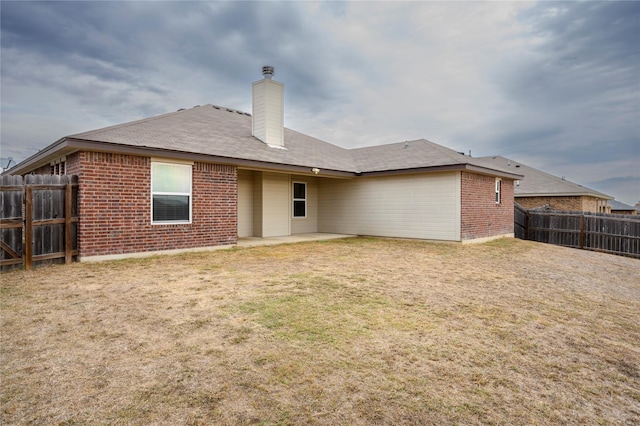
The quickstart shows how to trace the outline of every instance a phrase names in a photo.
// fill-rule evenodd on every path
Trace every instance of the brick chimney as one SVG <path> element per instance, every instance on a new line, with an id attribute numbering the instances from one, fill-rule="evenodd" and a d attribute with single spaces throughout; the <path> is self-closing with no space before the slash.
<path id="1" fill-rule="evenodd" d="M 275 69 L 270 66 L 263 66 L 262 71 L 264 78 L 253 83 L 252 88 L 252 135 L 271 147 L 278 148 L 284 148 L 284 85 L 271 79 Z"/>

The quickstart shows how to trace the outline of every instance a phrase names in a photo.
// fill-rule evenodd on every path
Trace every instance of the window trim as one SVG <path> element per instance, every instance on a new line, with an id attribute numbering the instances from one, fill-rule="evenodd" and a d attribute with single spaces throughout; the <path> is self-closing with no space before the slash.
<path id="1" fill-rule="evenodd" d="M 303 219 L 307 218 L 307 212 L 308 214 L 307 207 L 308 203 L 307 201 L 308 197 L 307 182 L 297 181 L 292 181 L 292 219 Z M 296 216 L 295 207 L 296 201 L 300 202 L 300 201 L 304 202 L 304 216 Z M 304 198 L 295 198 L 295 184 L 301 184 L 304 188 Z"/>
<path id="2" fill-rule="evenodd" d="M 150 209 L 151 225 L 164 225 L 187 224 L 192 224 L 193 209 L 192 207 L 193 199 L 193 165 L 182 162 L 160 161 L 152 160 L 150 168 Z M 174 166 L 183 167 L 189 167 L 189 193 L 178 192 L 154 191 L 154 165 Z M 188 206 L 189 212 L 189 216 L 188 220 L 165 220 L 157 221 L 153 219 L 154 217 L 153 204 L 155 195 L 164 195 L 187 196 L 189 201 Z"/>
<path id="3" fill-rule="evenodd" d="M 495 181 L 495 204 L 497 205 L 501 204 L 502 199 L 501 194 L 501 182 L 502 182 L 500 178 L 496 178 Z"/>

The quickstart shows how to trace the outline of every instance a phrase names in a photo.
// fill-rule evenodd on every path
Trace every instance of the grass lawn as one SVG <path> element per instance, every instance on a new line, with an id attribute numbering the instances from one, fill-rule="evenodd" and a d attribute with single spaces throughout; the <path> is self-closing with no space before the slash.
<path id="1" fill-rule="evenodd" d="M 432 425 L 453 424 L 579 424 L 640 425 L 640 260 L 511 239 L 467 246 L 400 240 L 355 238 L 341 240 L 196 253 L 90 264 L 76 264 L 5 273 L 1 277 L 0 424 L 229 424 Z"/>

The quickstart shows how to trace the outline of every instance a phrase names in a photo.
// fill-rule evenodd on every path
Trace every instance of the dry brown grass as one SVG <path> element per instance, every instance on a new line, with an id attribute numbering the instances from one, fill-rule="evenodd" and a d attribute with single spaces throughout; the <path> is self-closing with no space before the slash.
<path id="1" fill-rule="evenodd" d="M 1 290 L 1 424 L 503 424 L 597 424 L 628 425 L 640 423 L 640 261 L 632 259 L 515 240 L 467 246 L 409 241 L 361 238 L 90 264 L 77 264 L 3 274 Z"/>

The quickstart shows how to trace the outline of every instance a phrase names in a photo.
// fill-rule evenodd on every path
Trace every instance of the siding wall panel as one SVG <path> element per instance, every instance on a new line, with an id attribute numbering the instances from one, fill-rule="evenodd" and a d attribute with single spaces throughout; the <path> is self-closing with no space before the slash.
<path id="1" fill-rule="evenodd" d="M 460 240 L 460 227 L 459 172 L 422 175 L 409 175 L 390 177 L 361 178 L 356 180 L 321 180 L 319 184 L 319 212 L 318 231 L 323 232 L 443 240 Z"/>
<path id="2" fill-rule="evenodd" d="M 243 170 L 238 170 L 238 237 L 241 238 L 253 236 L 253 175 L 251 171 Z"/>
<path id="3" fill-rule="evenodd" d="M 308 233 L 313 233 L 318 232 L 318 187 L 317 178 L 306 176 L 297 176 L 293 175 L 291 178 L 291 187 L 293 186 L 293 182 L 305 182 L 307 189 L 307 218 L 293 218 L 292 209 L 290 209 L 291 225 L 291 234 Z"/>
<path id="4" fill-rule="evenodd" d="M 290 194 L 289 175 L 265 172 L 263 175 L 262 186 L 263 190 L 262 199 L 262 237 L 269 237 L 290 235 L 290 219 L 291 215 L 290 208 Z"/>

